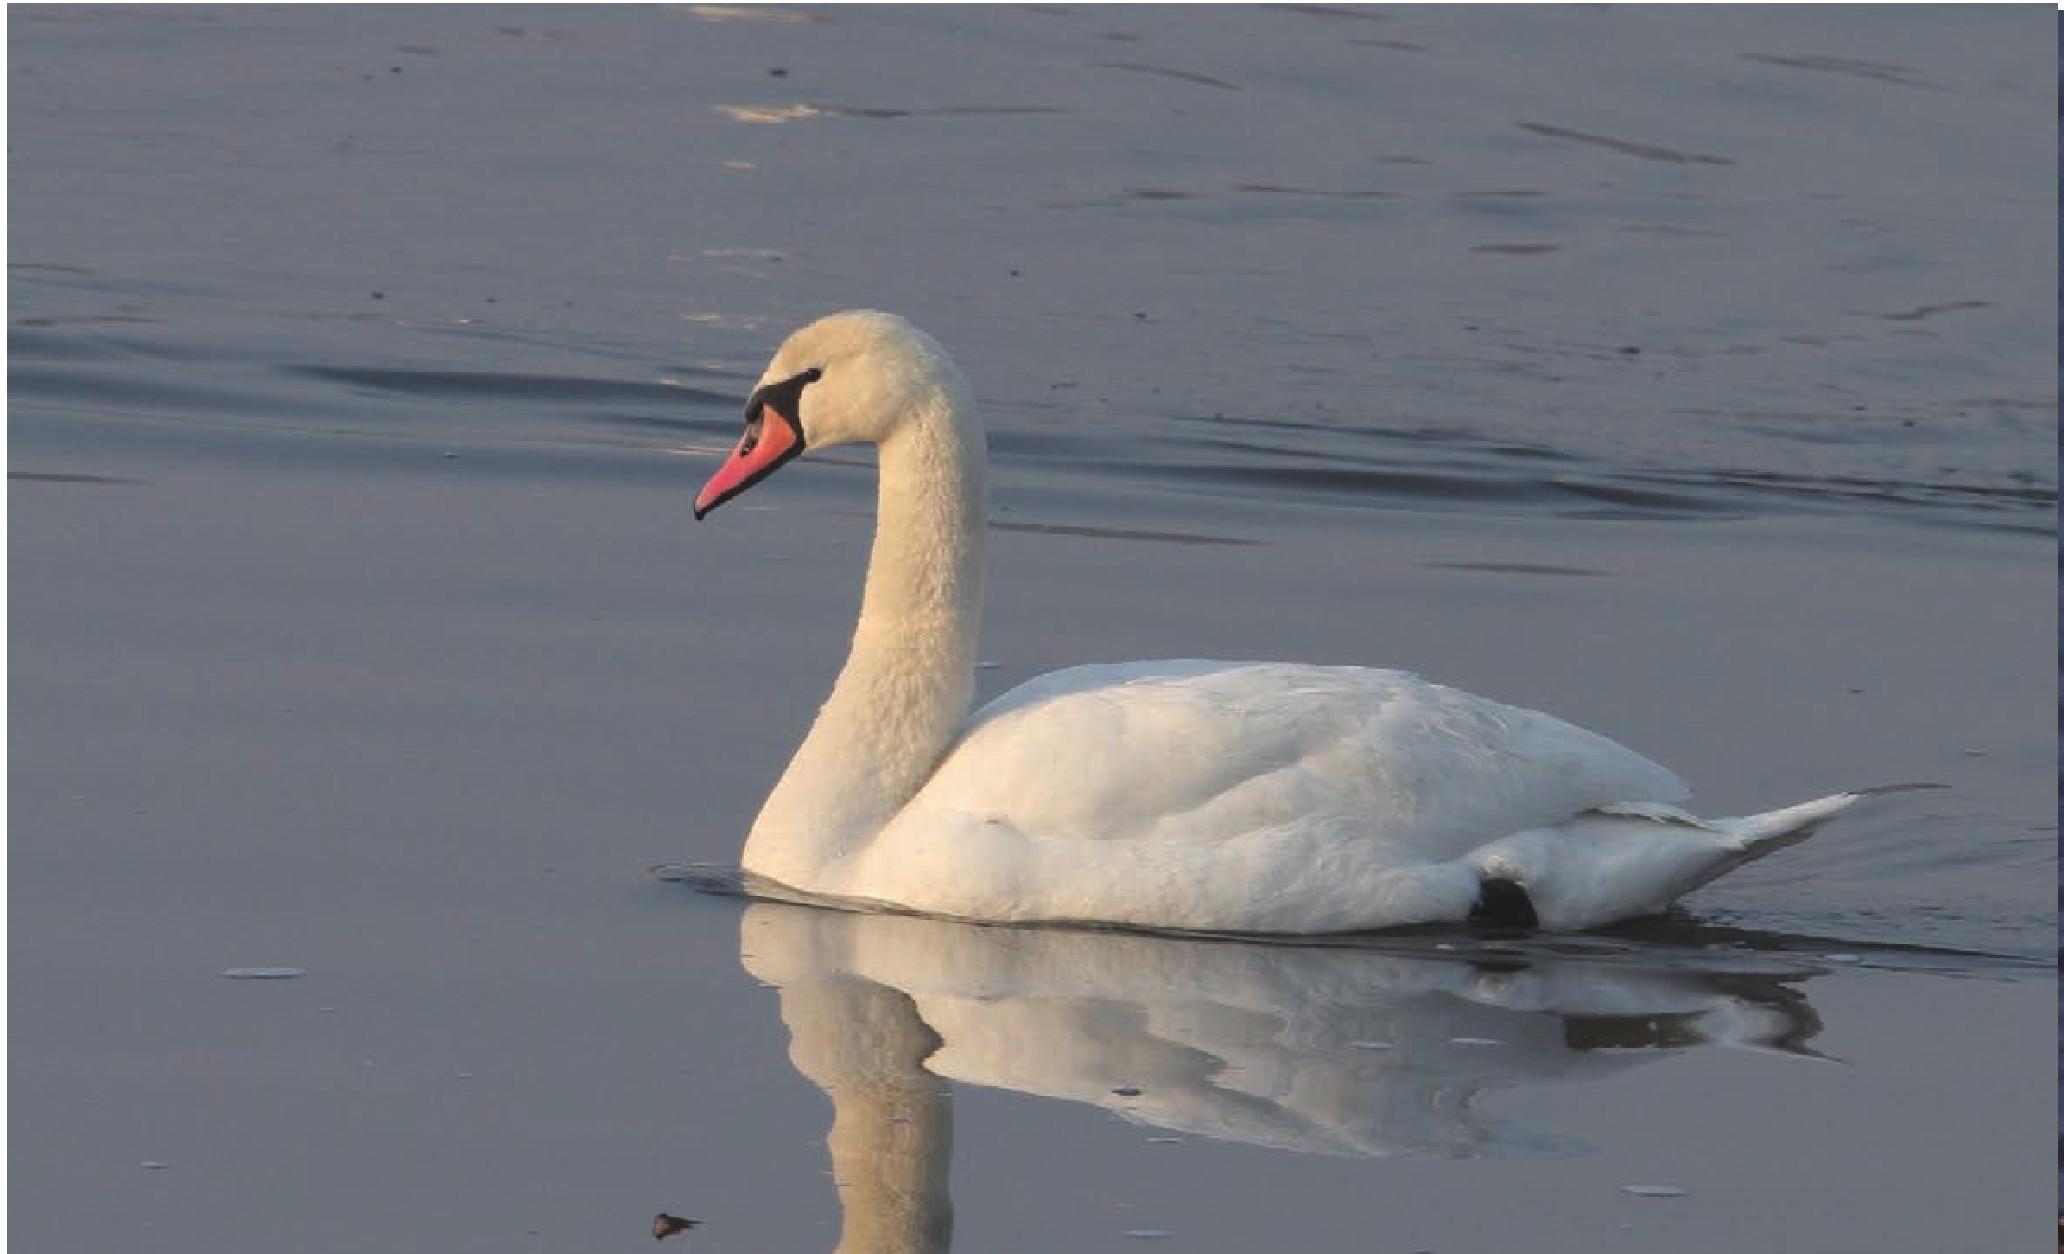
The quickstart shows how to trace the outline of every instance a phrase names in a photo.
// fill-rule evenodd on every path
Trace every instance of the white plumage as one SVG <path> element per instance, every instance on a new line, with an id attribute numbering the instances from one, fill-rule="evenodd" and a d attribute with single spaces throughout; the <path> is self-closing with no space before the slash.
<path id="1" fill-rule="evenodd" d="M 1543 714 L 1497 703 L 1396 671 L 1251 662 L 1165 661 L 1073 668 L 1031 680 L 968 716 L 983 570 L 985 440 L 961 373 L 929 337 L 888 314 L 840 313 L 800 330 L 782 346 L 762 381 L 748 434 L 696 501 L 701 515 L 807 448 L 866 440 L 881 445 L 877 530 L 854 648 L 815 724 L 754 824 L 743 858 L 747 872 L 800 894 L 978 920 L 1091 922 L 1156 928 L 1267 933 L 1324 933 L 1467 919 L 1491 880 L 1516 884 L 1543 927 L 1584 928 L 1654 911 L 1719 874 L 1798 838 L 1856 798 L 1847 793 L 1749 818 L 1703 821 L 1676 808 L 1688 791 L 1672 772 L 1611 741 Z"/>

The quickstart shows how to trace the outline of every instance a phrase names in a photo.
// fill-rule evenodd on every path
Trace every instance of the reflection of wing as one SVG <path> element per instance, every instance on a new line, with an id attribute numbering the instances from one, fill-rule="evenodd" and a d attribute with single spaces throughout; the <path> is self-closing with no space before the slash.
<path id="1" fill-rule="evenodd" d="M 1476 1107 L 1483 1090 L 1607 1074 L 1677 1048 L 1713 1041 L 1757 1046 L 1812 1032 L 1810 1011 L 1787 984 L 1801 973 L 1719 972 L 1527 953 L 1467 956 L 1424 948 L 1298 947 L 1051 929 L 1019 930 L 761 904 L 746 913 L 741 949 L 753 974 L 784 988 L 784 1009 L 802 1039 L 788 994 L 836 976 L 899 992 L 939 1043 L 923 1066 L 958 1081 L 1099 1105 L 1144 1124 L 1228 1140 L 1313 1152 L 1359 1154 L 1511 1155 L 1556 1152 L 1558 1142 L 1498 1123 Z"/>

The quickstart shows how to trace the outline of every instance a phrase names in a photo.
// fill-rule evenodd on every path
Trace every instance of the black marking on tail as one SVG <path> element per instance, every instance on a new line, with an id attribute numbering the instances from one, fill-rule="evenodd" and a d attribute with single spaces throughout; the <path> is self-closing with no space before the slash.
<path id="1" fill-rule="evenodd" d="M 1485 878 L 1480 881 L 1479 895 L 1469 914 L 1470 923 L 1501 927 L 1528 929 L 1539 928 L 1539 919 L 1531 899 L 1525 888 L 1517 881 L 1501 878 Z"/>

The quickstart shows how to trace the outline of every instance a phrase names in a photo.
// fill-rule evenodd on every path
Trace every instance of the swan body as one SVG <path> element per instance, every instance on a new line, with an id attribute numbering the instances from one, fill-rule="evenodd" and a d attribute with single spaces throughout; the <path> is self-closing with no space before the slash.
<path id="1" fill-rule="evenodd" d="M 1500 704 L 1394 670 L 1186 660 L 1076 667 L 1033 679 L 969 714 L 982 588 L 986 442 L 963 376 L 934 340 L 895 316 L 864 311 L 833 315 L 796 332 L 779 350 L 749 403 L 747 433 L 695 500 L 699 518 L 808 449 L 860 441 L 879 445 L 877 529 L 853 648 L 818 718 L 754 822 L 742 860 L 749 875 L 804 896 L 983 921 L 1096 923 L 1179 930 L 1314 934 L 1462 920 L 1489 913 L 1553 929 L 1579 929 L 1652 912 L 1738 865 L 1800 839 L 1859 795 L 1847 792 L 1760 815 L 1704 821 L 1679 808 L 1688 791 L 1675 774 L 1614 742 L 1541 713 Z"/>

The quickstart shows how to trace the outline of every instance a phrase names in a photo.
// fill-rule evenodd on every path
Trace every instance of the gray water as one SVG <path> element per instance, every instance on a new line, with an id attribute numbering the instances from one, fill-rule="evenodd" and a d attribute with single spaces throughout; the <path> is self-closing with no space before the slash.
<path id="1" fill-rule="evenodd" d="M 642 9 L 15 9 L 10 10 L 10 395 L 14 1237 L 40 1249 L 609 1249 L 646 1244 L 655 1211 L 698 1217 L 697 1249 L 954 1248 L 1999 1250 L 2047 1239 L 2054 1084 L 2055 632 L 2055 19 L 2029 10 Z M 996 501 L 984 691 L 1077 661 L 1215 654 L 1400 666 L 1597 727 L 1679 769 L 1716 813 L 1885 782 L 1928 780 L 1692 897 L 1679 917 L 1604 937 L 1547 940 L 1440 934 L 1299 947 L 968 927 L 745 904 L 641 873 L 649 864 L 726 863 L 835 670 L 854 606 L 873 490 L 864 458 L 806 459 L 700 527 L 686 509 L 779 337 L 822 311 L 862 304 L 897 310 L 937 334 L 969 370 L 992 430 Z"/>

